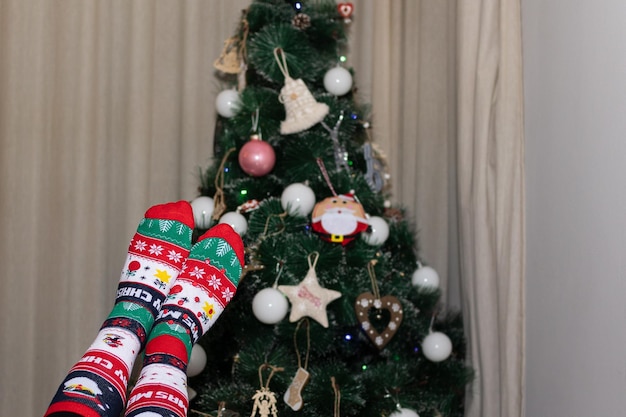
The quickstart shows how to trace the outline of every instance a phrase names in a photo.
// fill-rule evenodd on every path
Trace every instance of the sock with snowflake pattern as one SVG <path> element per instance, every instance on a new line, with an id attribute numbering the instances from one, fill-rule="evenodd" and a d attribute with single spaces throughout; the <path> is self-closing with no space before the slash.
<path id="1" fill-rule="evenodd" d="M 147 210 L 129 246 L 128 253 L 119 284 L 114 307 L 102 326 L 94 342 L 80 360 L 75 364 L 59 387 L 47 411 L 45 416 L 118 417 L 124 408 L 129 375 L 132 370 L 135 359 L 145 344 L 148 335 L 171 287 L 178 275 L 190 250 L 192 233 L 194 225 L 192 209 L 188 202 L 180 201 L 154 206 Z"/>
<path id="2" fill-rule="evenodd" d="M 182 271 L 170 291 L 152 330 L 146 347 L 143 367 L 135 386 L 129 395 L 125 417 L 137 417 L 147 415 L 174 417 L 183 417 L 187 415 L 188 405 L 187 382 L 186 370 L 193 346 L 199 339 L 214 323 L 235 294 L 244 262 L 244 245 L 238 234 L 228 224 L 218 224 L 206 232 L 193 246 Z"/>

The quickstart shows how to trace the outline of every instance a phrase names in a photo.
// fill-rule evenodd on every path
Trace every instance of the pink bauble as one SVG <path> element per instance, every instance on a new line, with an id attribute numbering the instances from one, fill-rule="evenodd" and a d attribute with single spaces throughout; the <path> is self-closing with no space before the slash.
<path id="1" fill-rule="evenodd" d="M 275 153 L 271 145 L 257 137 L 253 136 L 250 141 L 243 145 L 239 153 L 238 161 L 243 171 L 252 176 L 258 177 L 268 174 L 274 167 L 276 158 Z"/>

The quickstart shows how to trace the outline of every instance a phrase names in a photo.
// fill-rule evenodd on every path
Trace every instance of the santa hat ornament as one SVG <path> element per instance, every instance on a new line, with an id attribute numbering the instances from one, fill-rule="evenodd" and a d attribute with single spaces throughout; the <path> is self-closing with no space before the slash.
<path id="1" fill-rule="evenodd" d="M 359 203 L 352 192 L 351 193 L 332 196 L 325 199 L 315 205 L 312 215 L 312 229 L 319 234 L 322 239 L 331 242 L 340 243 L 344 246 L 354 240 L 359 234 L 367 229 L 369 225 L 363 206 Z"/>
<path id="2" fill-rule="evenodd" d="M 322 121 L 329 111 L 329 107 L 326 104 L 317 102 L 303 81 L 300 79 L 295 80 L 290 77 L 284 52 L 281 48 L 274 48 L 274 55 L 281 71 L 285 77 L 285 84 L 280 93 L 279 100 L 285 105 L 286 119 L 281 122 L 280 133 L 284 135 L 298 133 L 308 129 L 318 123 Z"/>

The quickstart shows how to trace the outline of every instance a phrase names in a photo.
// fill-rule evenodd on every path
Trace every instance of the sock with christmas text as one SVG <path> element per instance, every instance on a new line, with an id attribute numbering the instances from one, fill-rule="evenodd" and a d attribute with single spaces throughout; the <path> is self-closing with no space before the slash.
<path id="1" fill-rule="evenodd" d="M 147 210 L 129 246 L 128 253 L 119 283 L 114 307 L 102 326 L 94 342 L 80 360 L 75 364 L 59 387 L 44 417 L 76 416 L 91 417 L 119 417 L 124 408 L 129 375 L 132 370 L 135 359 L 143 347 L 168 293 L 189 253 L 194 225 L 192 209 L 188 202 L 181 201 L 154 206 Z"/>
<path id="2" fill-rule="evenodd" d="M 235 294 L 244 262 L 244 248 L 242 240 L 232 227 L 226 224 L 219 224 L 209 230 L 193 245 L 188 258 L 179 276 L 170 291 L 153 328 L 146 346 L 143 367 L 136 384 L 129 395 L 125 417 L 153 416 L 176 417 L 186 417 L 188 409 L 187 378 L 186 371 L 192 348 L 198 340 L 214 323 Z"/>

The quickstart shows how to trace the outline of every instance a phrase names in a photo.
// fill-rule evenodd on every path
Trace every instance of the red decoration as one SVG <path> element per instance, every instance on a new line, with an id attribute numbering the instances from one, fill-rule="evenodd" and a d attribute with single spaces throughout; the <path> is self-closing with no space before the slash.
<path id="1" fill-rule="evenodd" d="M 139 269 L 140 268 L 140 264 L 138 261 L 134 260 L 129 263 L 128 268 L 129 271 L 135 271 Z"/>
<path id="2" fill-rule="evenodd" d="M 329 197 L 316 204 L 313 210 L 312 217 L 312 229 L 319 234 L 322 239 L 332 242 L 340 243 L 345 246 L 357 237 L 359 233 L 365 231 L 369 226 L 364 209 L 360 203 L 356 201 L 352 194 L 345 194 L 337 196 Z"/>
<path id="3" fill-rule="evenodd" d="M 349 2 L 345 2 L 343 3 L 339 3 L 337 7 L 339 13 L 342 18 L 346 19 L 350 19 L 352 16 L 354 8 L 353 4 Z"/>

